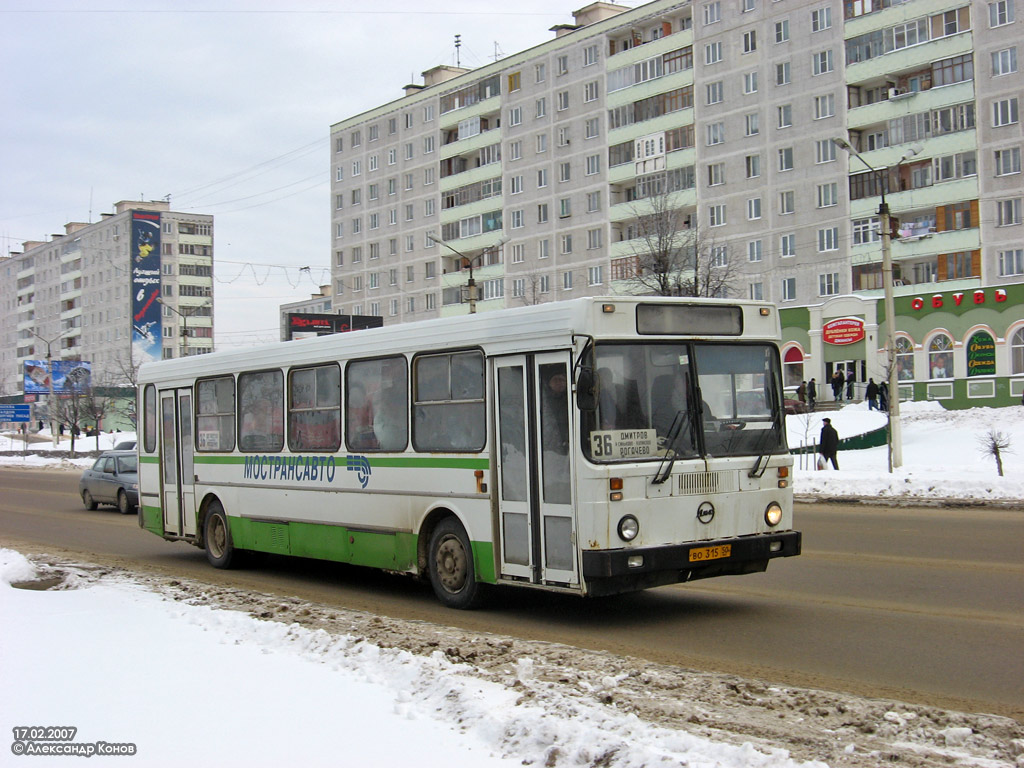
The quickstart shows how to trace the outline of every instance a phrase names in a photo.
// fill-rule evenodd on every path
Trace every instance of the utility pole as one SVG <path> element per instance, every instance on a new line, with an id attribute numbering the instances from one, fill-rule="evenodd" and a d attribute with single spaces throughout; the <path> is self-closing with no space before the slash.
<path id="1" fill-rule="evenodd" d="M 473 273 L 474 263 L 481 259 L 489 253 L 499 248 L 507 242 L 509 238 L 503 236 L 493 245 L 487 247 L 479 254 L 473 257 L 467 256 L 447 243 L 428 234 L 427 236 L 431 241 L 448 249 L 460 257 L 461 261 L 467 265 L 469 270 L 469 277 L 467 285 L 468 289 L 469 314 L 474 314 L 476 310 L 477 293 L 476 292 L 476 285 Z"/>
<path id="2" fill-rule="evenodd" d="M 54 374 L 52 362 L 51 345 L 70 331 L 70 328 L 52 339 L 48 340 L 44 338 L 34 331 L 30 331 L 47 345 L 47 363 L 49 388 L 48 403 L 48 412 L 51 428 L 51 435 L 54 449 L 58 446 L 58 428 L 54 417 L 56 412 L 54 393 Z"/>

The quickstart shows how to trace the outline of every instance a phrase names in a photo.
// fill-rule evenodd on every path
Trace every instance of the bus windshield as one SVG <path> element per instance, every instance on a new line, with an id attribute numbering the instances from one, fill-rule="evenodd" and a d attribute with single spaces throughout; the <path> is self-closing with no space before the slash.
<path id="1" fill-rule="evenodd" d="M 681 459 L 703 457 L 760 456 L 785 450 L 777 347 L 769 344 L 711 343 L 598 343 L 593 349 L 591 362 L 595 375 L 596 410 L 581 414 L 582 442 L 587 458 L 600 462 L 654 460 L 669 456 Z"/>

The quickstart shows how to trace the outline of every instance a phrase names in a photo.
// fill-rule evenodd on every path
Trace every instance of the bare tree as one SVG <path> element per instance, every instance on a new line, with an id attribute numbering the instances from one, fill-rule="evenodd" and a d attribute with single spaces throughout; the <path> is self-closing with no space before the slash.
<path id="1" fill-rule="evenodd" d="M 996 462 L 999 477 L 1004 477 L 1002 457 L 1002 453 L 1011 453 L 1011 440 L 1009 434 L 999 431 L 995 429 L 991 429 L 988 433 L 978 437 L 978 442 L 983 453 L 993 456 Z"/>
<path id="2" fill-rule="evenodd" d="M 126 358 L 119 355 L 114 362 L 115 371 L 110 378 L 109 386 L 126 389 L 130 388 L 133 393 L 137 393 L 138 375 L 140 364 L 130 354 Z M 137 414 L 138 410 L 135 395 L 116 399 L 111 410 L 116 412 L 125 417 L 132 424 L 133 428 L 137 428 Z"/>
<path id="3" fill-rule="evenodd" d="M 668 296 L 724 297 L 732 293 L 737 271 L 725 247 L 716 247 L 713 236 L 697 227 L 692 212 L 681 207 L 681 194 L 655 185 L 652 192 L 631 207 L 636 219 L 627 229 L 633 252 L 631 268 L 627 272 L 626 282 L 635 293 Z"/>

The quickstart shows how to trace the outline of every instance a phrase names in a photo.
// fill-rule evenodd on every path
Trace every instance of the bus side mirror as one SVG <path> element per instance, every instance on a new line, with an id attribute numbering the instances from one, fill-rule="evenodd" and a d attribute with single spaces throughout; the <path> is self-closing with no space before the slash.
<path id="1" fill-rule="evenodd" d="M 592 412 L 596 410 L 597 406 L 597 400 L 595 388 L 595 377 L 592 369 L 587 367 L 581 367 L 577 380 L 576 391 L 576 399 L 578 410 L 586 412 Z"/>

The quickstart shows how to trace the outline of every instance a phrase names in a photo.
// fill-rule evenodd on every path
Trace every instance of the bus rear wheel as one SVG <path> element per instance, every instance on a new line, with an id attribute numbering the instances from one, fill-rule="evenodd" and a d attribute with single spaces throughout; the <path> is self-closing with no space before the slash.
<path id="1" fill-rule="evenodd" d="M 232 543 L 225 512 L 219 502 L 211 502 L 204 523 L 204 546 L 208 561 L 214 567 L 223 569 L 230 568 L 237 558 L 237 554 Z"/>
<path id="2" fill-rule="evenodd" d="M 430 580 L 436 595 L 445 606 L 458 609 L 469 609 L 479 606 L 484 592 L 475 577 L 472 551 L 468 536 L 464 528 L 456 518 L 448 517 L 438 524 L 431 537 L 429 551 L 429 568 Z"/>

